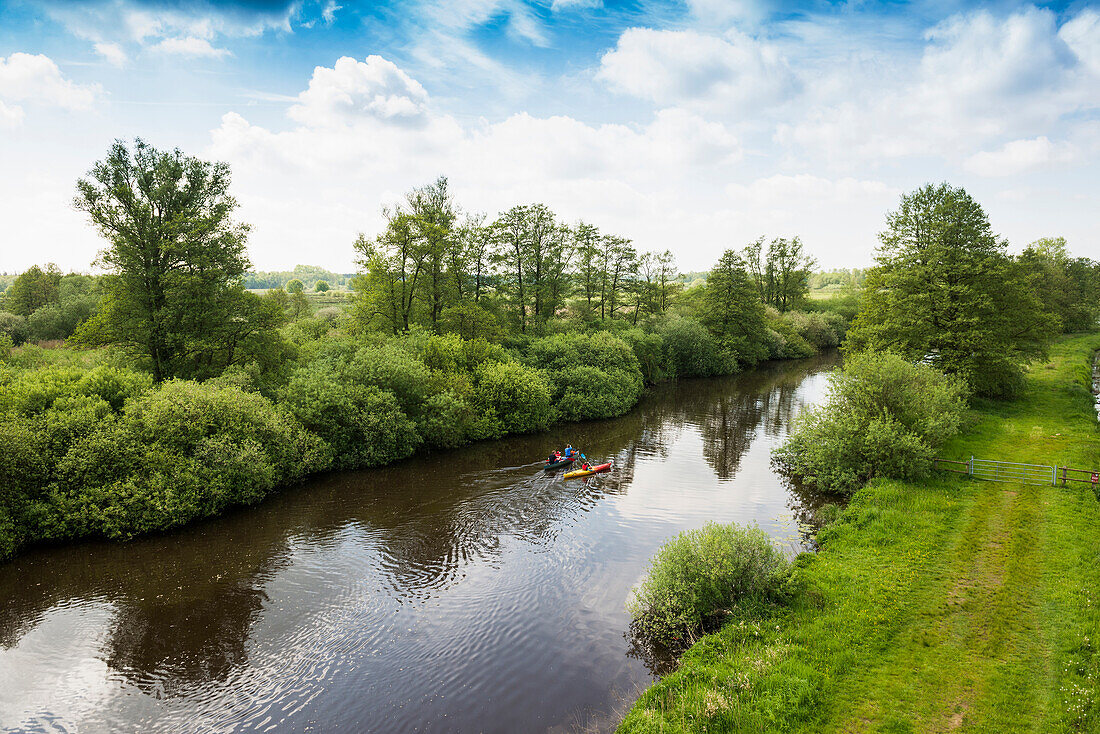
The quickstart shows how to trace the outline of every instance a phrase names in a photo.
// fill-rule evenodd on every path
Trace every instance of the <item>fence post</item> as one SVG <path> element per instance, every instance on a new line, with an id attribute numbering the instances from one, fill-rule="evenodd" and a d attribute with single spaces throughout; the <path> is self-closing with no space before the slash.
<path id="1" fill-rule="evenodd" d="M 973 454 L 967 464 L 968 466 L 968 476 L 972 476 L 973 474 L 973 463 L 974 459 Z"/>

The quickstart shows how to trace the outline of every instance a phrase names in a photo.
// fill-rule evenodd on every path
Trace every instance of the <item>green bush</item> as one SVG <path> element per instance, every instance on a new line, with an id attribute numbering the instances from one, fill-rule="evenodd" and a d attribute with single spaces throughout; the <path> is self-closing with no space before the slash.
<path id="1" fill-rule="evenodd" d="M 535 366 L 553 372 L 584 365 L 605 371 L 616 370 L 637 374 L 641 379 L 641 372 L 638 360 L 630 346 L 625 341 L 607 332 L 598 332 L 594 334 L 572 333 L 555 335 L 532 341 L 527 353 L 529 361 Z"/>
<path id="2" fill-rule="evenodd" d="M 634 629 L 643 637 L 674 648 L 685 648 L 716 621 L 720 621 L 734 606 L 744 602 L 777 599 L 789 572 L 790 564 L 764 531 L 755 526 L 745 527 L 710 523 L 701 528 L 685 532 L 665 543 L 653 559 L 646 579 L 635 588 L 627 606 L 633 620 Z"/>
<path id="3" fill-rule="evenodd" d="M 550 387 L 538 370 L 518 363 L 486 362 L 476 370 L 475 381 L 477 407 L 491 421 L 492 429 L 491 435 L 498 436 L 508 433 L 527 433 L 545 429 L 553 419 Z"/>
<path id="4" fill-rule="evenodd" d="M 962 380 L 946 375 L 926 365 L 915 365 L 894 354 L 867 352 L 850 357 L 842 368 L 831 374 L 828 398 L 822 406 L 804 411 L 794 422 L 787 442 L 773 453 L 777 463 L 793 475 L 828 491 L 852 492 L 873 477 L 914 478 L 927 473 L 935 449 L 959 430 L 966 407 L 966 387 Z"/>
<path id="5" fill-rule="evenodd" d="M 657 332 L 662 338 L 667 357 L 667 362 L 673 367 L 676 376 L 685 377 L 722 375 L 736 372 L 736 360 L 722 349 L 717 339 L 701 324 L 693 319 L 681 318 L 670 318 L 659 325 Z"/>
<path id="6" fill-rule="evenodd" d="M 14 347 L 14 343 L 10 335 L 6 333 L 0 333 L 0 362 L 8 360 Z"/>
<path id="7" fill-rule="evenodd" d="M 396 345 L 387 343 L 379 346 L 369 346 L 358 349 L 345 364 L 338 367 L 339 379 L 346 383 L 364 386 L 373 386 L 393 394 L 404 412 L 410 416 L 420 416 L 431 393 L 431 373 L 425 364 L 411 353 Z"/>
<path id="8" fill-rule="evenodd" d="M 28 329 L 25 317 L 5 311 L 0 311 L 0 334 L 5 334 L 11 339 L 14 346 L 18 346 L 25 342 L 28 336 Z"/>
<path id="9" fill-rule="evenodd" d="M 637 401 L 643 388 L 643 377 L 638 360 L 632 348 L 623 340 L 607 332 L 600 332 L 595 334 L 571 333 L 558 334 L 533 341 L 528 350 L 528 360 L 545 371 L 552 387 L 552 398 L 563 420 L 582 420 L 617 416 L 629 411 Z"/>
<path id="10" fill-rule="evenodd" d="M 636 404 L 642 389 L 642 384 L 638 375 L 615 369 L 605 371 L 592 366 L 576 366 L 556 373 L 553 378 L 556 384 L 555 394 L 561 396 L 555 401 L 560 419 L 568 421 L 575 421 L 613 417 L 625 414 Z"/>
<path id="11" fill-rule="evenodd" d="M 322 368 L 308 367 L 297 371 L 286 388 L 284 399 L 288 407 L 305 427 L 325 440 L 331 448 L 334 466 L 338 468 L 356 468 L 382 465 L 411 455 L 420 443 L 415 424 L 401 409 L 394 394 L 374 386 L 334 380 L 332 375 Z"/>
<path id="12" fill-rule="evenodd" d="M 217 436 L 260 446 L 279 480 L 294 480 L 327 467 L 329 461 L 325 448 L 318 438 L 308 433 L 285 412 L 263 396 L 233 388 L 182 381 L 170 381 L 126 404 L 124 415 L 127 426 L 139 442 L 156 445 L 181 456 L 194 456 L 211 449 L 205 442 Z"/>
<path id="13" fill-rule="evenodd" d="M 645 384 L 652 385 L 675 376 L 675 369 L 666 350 L 662 337 L 656 333 L 649 333 L 637 328 L 620 332 L 617 336 L 629 345 L 637 358 L 640 370 Z"/>
<path id="14" fill-rule="evenodd" d="M 53 405 L 54 401 L 62 397 L 93 396 L 102 398 L 115 410 L 119 410 L 127 399 L 146 391 L 152 384 L 151 378 L 144 373 L 101 365 L 86 371 L 77 367 L 51 366 L 33 370 L 17 371 L 10 380 L 0 384 L 0 412 L 27 415 L 42 413 Z"/>
<path id="15" fill-rule="evenodd" d="M 832 323 L 824 314 L 793 311 L 784 315 L 796 333 L 812 347 L 817 351 L 838 347 L 843 334 L 838 332 L 834 327 L 836 316 L 831 314 Z"/>
<path id="16" fill-rule="evenodd" d="M 475 407 L 452 391 L 448 390 L 430 396 L 423 417 L 416 426 L 426 445 L 441 448 L 456 448 L 491 435 L 493 431 L 492 421 L 478 412 Z"/>

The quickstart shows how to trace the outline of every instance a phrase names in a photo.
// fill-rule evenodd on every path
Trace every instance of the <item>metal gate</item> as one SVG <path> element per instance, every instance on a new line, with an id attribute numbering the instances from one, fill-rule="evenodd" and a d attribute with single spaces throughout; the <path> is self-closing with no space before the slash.
<path id="1" fill-rule="evenodd" d="M 952 460 L 939 458 L 933 459 L 933 468 L 947 472 L 966 475 L 985 480 L 1040 485 L 1055 485 L 1060 481 L 1064 487 L 1070 482 L 1089 483 L 1095 489 L 1100 488 L 1100 472 L 1089 470 L 1075 469 L 1064 466 L 1052 466 L 976 459 L 972 457 L 969 461 Z"/>
<path id="2" fill-rule="evenodd" d="M 977 459 L 971 458 L 970 463 L 970 475 L 976 478 L 993 481 L 1041 485 L 1055 485 L 1057 480 L 1057 472 L 1055 467 L 1051 466 Z"/>

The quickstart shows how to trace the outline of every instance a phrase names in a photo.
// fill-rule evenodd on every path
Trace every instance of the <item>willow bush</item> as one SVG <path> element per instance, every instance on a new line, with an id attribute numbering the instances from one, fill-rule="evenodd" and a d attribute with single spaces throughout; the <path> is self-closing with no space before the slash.
<path id="1" fill-rule="evenodd" d="M 710 523 L 701 528 L 684 532 L 664 544 L 653 558 L 646 579 L 635 588 L 627 606 L 632 617 L 634 630 L 643 637 L 675 649 L 686 647 L 717 621 L 721 621 L 734 606 L 746 602 L 778 599 L 784 583 L 789 576 L 790 563 L 760 527 Z"/>
<path id="2" fill-rule="evenodd" d="M 844 366 L 831 374 L 827 399 L 822 405 L 804 410 L 793 424 L 788 440 L 774 452 L 775 461 L 792 475 L 827 491 L 850 493 L 874 477 L 913 479 L 927 474 L 936 448 L 959 431 L 966 409 L 967 386 L 961 380 L 923 364 L 915 364 L 889 352 L 865 352 L 849 357 Z"/>

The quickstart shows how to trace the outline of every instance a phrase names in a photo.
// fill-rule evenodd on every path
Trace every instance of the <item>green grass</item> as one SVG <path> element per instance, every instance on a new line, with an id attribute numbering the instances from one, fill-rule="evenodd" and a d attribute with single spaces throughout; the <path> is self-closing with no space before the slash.
<path id="1" fill-rule="evenodd" d="M 821 532 L 822 552 L 799 559 L 798 572 L 804 587 L 789 607 L 758 610 L 699 642 L 685 654 L 680 668 L 648 689 L 624 718 L 619 732 L 1100 732 L 1100 578 L 1100 505 L 1088 484 L 1061 487 L 997 484 L 940 476 L 918 483 L 878 481 L 858 492 L 838 522 Z M 1100 345 L 1100 335 L 1067 337 L 1053 348 L 1051 363 L 1032 367 L 1024 394 L 1017 402 L 977 404 L 974 423 L 940 454 L 1100 469 L 1100 436 L 1089 390 L 1089 358 Z"/>

